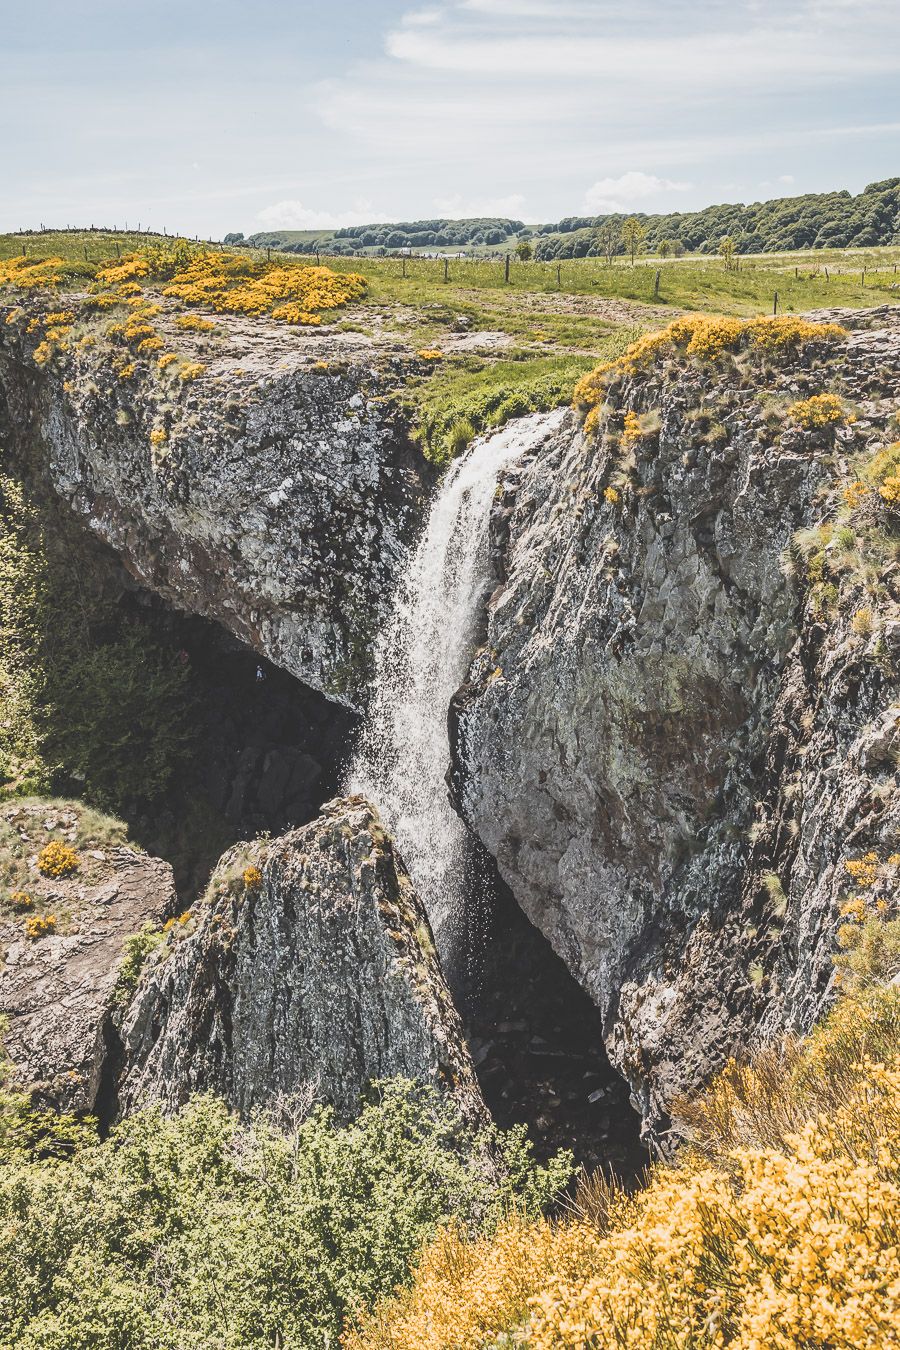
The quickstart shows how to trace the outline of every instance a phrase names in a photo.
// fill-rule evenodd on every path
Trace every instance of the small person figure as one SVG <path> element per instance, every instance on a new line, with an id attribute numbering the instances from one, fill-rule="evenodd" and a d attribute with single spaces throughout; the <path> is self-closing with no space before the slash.
<path id="1" fill-rule="evenodd" d="M 258 664 L 256 670 L 256 681 L 259 682 L 264 681 L 266 677 L 265 673 L 261 664 Z"/>

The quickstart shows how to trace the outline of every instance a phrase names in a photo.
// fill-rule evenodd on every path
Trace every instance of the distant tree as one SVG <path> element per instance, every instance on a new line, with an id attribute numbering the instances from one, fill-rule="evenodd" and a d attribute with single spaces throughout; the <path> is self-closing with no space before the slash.
<path id="1" fill-rule="evenodd" d="M 598 250 L 604 257 L 608 265 L 612 265 L 613 259 L 618 251 L 621 241 L 621 234 L 617 220 L 611 217 L 601 223 L 594 235 L 594 243 Z"/>
<path id="2" fill-rule="evenodd" d="M 622 240 L 631 258 L 631 264 L 634 265 L 635 257 L 646 234 L 646 230 L 642 224 L 636 217 L 632 216 L 623 223 L 621 233 Z"/>
<path id="3" fill-rule="evenodd" d="M 678 258 L 682 257 L 685 252 L 685 247 L 682 241 L 677 238 L 671 239 L 671 256 Z"/>
<path id="4" fill-rule="evenodd" d="M 656 250 L 658 256 L 665 258 L 669 257 L 672 252 L 672 241 L 666 238 L 660 241 Z"/>
<path id="5" fill-rule="evenodd" d="M 516 254 L 520 261 L 527 261 L 531 259 L 533 255 L 533 250 L 531 244 L 526 240 L 520 240 L 517 244 L 515 250 Z"/>
<path id="6" fill-rule="evenodd" d="M 244 242 L 245 237 L 243 232 L 230 232 L 224 236 L 224 243 L 231 245 Z"/>
<path id="7" fill-rule="evenodd" d="M 727 271 L 734 270 L 736 250 L 735 241 L 731 235 L 726 235 L 721 238 L 718 251 L 724 262 Z"/>

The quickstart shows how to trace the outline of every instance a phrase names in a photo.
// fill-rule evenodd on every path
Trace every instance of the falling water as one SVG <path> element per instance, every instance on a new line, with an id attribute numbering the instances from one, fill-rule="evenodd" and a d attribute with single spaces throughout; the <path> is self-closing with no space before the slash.
<path id="1" fill-rule="evenodd" d="M 348 790 L 362 793 L 375 803 L 392 833 L 427 909 L 439 944 L 445 953 L 454 943 L 454 922 L 461 912 L 467 855 L 465 827 L 449 803 L 445 777 L 450 760 L 446 717 L 452 697 L 465 678 L 472 657 L 477 623 L 491 578 L 488 532 L 490 511 L 499 472 L 540 439 L 540 431 L 555 425 L 556 415 L 519 418 L 490 437 L 476 441 L 465 455 L 453 465 L 439 487 L 425 527 L 395 597 L 393 612 L 376 650 L 375 674 L 365 726 L 349 775 Z"/>

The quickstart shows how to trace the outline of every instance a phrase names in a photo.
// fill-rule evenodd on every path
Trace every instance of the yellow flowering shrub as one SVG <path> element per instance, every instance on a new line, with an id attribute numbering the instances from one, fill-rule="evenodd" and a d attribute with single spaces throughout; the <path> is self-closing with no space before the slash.
<path id="1" fill-rule="evenodd" d="M 216 331 L 217 326 L 213 321 L 194 314 L 186 314 L 176 317 L 175 322 L 178 327 L 189 331 L 210 332 Z"/>
<path id="2" fill-rule="evenodd" d="M 163 371 L 178 360 L 178 354 L 174 352 L 167 352 L 157 360 L 157 368 Z"/>
<path id="3" fill-rule="evenodd" d="M 868 484 L 860 480 L 856 480 L 842 488 L 842 494 L 845 505 L 851 510 L 857 510 L 872 490 Z"/>
<path id="4" fill-rule="evenodd" d="M 146 354 L 153 351 L 159 350 L 165 345 L 162 338 L 155 334 L 141 340 L 138 344 L 137 350 L 139 354 Z"/>
<path id="5" fill-rule="evenodd" d="M 274 317 L 290 323 L 319 322 L 321 312 L 340 308 L 364 295 L 367 288 L 366 278 L 354 273 L 337 273 L 326 267 L 286 266 L 270 262 L 254 262 L 245 256 L 220 252 L 205 251 L 197 254 L 171 278 L 163 293 L 189 304 L 201 304 L 223 313 L 258 315 L 271 313 Z"/>
<path id="6" fill-rule="evenodd" d="M 262 887 L 263 876 L 259 867 L 255 865 L 249 865 L 244 870 L 242 876 L 243 883 L 246 889 L 250 891 L 257 891 Z"/>
<path id="7" fill-rule="evenodd" d="M 25 919 L 25 933 L 29 940 L 36 940 L 56 930 L 57 922 L 55 915 L 49 914 L 44 916 L 36 915 Z"/>
<path id="8" fill-rule="evenodd" d="M 41 260 L 35 260 L 20 256 L 0 261 L 0 287 L 9 286 L 28 290 L 54 287 L 60 282 L 65 264 L 64 260 L 57 257 Z"/>
<path id="9" fill-rule="evenodd" d="M 491 1235 L 468 1239 L 454 1229 L 443 1230 L 423 1251 L 409 1289 L 396 1292 L 344 1334 L 343 1350 L 484 1350 L 517 1345 L 533 1350 L 794 1350 L 899 1350 L 900 1341 L 900 990 L 888 989 L 844 1000 L 809 1039 L 761 1051 L 750 1065 L 731 1065 L 696 1104 L 689 1124 L 694 1141 L 677 1165 L 654 1168 L 644 1189 L 630 1197 L 606 1184 L 602 1204 L 587 1205 L 579 1192 L 571 1218 L 527 1222 L 513 1215 Z"/>
<path id="10" fill-rule="evenodd" d="M 818 394 L 805 400 L 797 401 L 788 408 L 788 416 L 806 429 L 822 428 L 848 422 L 849 418 L 838 395 L 832 393 Z"/>
<path id="11" fill-rule="evenodd" d="M 603 363 L 581 378 L 575 386 L 573 405 L 587 415 L 604 401 L 607 382 L 617 375 L 630 376 L 649 369 L 662 357 L 683 357 L 716 360 L 726 353 L 736 354 L 743 351 L 773 355 L 795 355 L 808 345 L 831 346 L 847 337 L 846 330 L 835 324 L 813 322 L 792 316 L 762 317 L 750 320 L 697 314 L 680 317 L 660 331 L 644 335 L 631 344 L 618 360 Z"/>
<path id="12" fill-rule="evenodd" d="M 199 377 L 205 371 L 205 367 L 202 363 L 196 362 L 189 362 L 178 371 L 178 378 L 183 382 L 191 382 Z"/>
<path id="13" fill-rule="evenodd" d="M 640 418 L 634 411 L 626 411 L 624 419 L 624 425 L 622 437 L 622 441 L 624 445 L 633 444 L 641 439 L 642 433 Z"/>
<path id="14" fill-rule="evenodd" d="M 502 1330 L 515 1328 L 527 1319 L 530 1299 L 540 1294 L 551 1270 L 562 1280 L 574 1280 L 592 1267 L 591 1257 L 599 1247 L 599 1236 L 584 1224 L 557 1225 L 543 1219 L 531 1223 L 513 1215 L 500 1224 L 495 1235 L 469 1241 L 456 1227 L 444 1228 L 423 1251 L 412 1289 L 379 1306 L 342 1339 L 345 1350 L 482 1350 Z"/>
<path id="15" fill-rule="evenodd" d="M 661 1171 L 637 1202 L 633 1223 L 604 1239 L 591 1259 L 602 1270 L 576 1282 L 555 1279 L 533 1301 L 527 1344 L 534 1350 L 558 1350 L 560 1346 L 645 1348 L 710 1346 L 746 1350 L 795 1350 L 802 1345 L 886 1348 L 900 1345 L 900 1261 L 895 1234 L 900 1201 L 900 1153 L 896 1138 L 887 1137 L 873 1159 L 857 1159 L 842 1151 L 839 1129 L 824 1120 L 810 1123 L 793 1139 L 787 1156 L 774 1150 L 736 1152 L 737 1179 L 708 1168 L 686 1176 L 683 1170 Z M 891 1116 L 900 1111 L 900 1072 L 871 1065 L 872 1091 L 885 1096 Z"/>
<path id="16" fill-rule="evenodd" d="M 45 876 L 57 878 L 69 875 L 78 869 L 80 861 L 77 851 L 72 847 L 57 840 L 47 844 L 38 855 L 37 862 L 38 870 Z"/>
<path id="17" fill-rule="evenodd" d="M 101 285 L 110 286 L 133 282 L 135 278 L 144 278 L 150 276 L 151 268 L 149 258 L 141 253 L 135 253 L 116 263 L 108 263 L 97 270 L 97 282 Z"/>
<path id="18" fill-rule="evenodd" d="M 421 360 L 428 362 L 436 362 L 443 359 L 443 352 L 439 349 L 422 349 L 417 352 L 417 357 Z"/>
<path id="19" fill-rule="evenodd" d="M 34 901 L 29 893 L 19 890 L 15 890 L 10 893 L 9 901 L 11 906 L 15 911 L 20 912 L 31 910 L 34 906 Z"/>
<path id="20" fill-rule="evenodd" d="M 871 851 L 856 859 L 848 859 L 844 861 L 844 869 L 857 885 L 861 887 L 869 887 L 874 886 L 878 878 L 878 858 L 876 853 Z"/>
<path id="21" fill-rule="evenodd" d="M 298 302 L 290 302 L 276 306 L 271 312 L 273 317 L 283 322 L 295 325 L 313 326 L 321 324 L 321 316 L 311 312 Z"/>
<path id="22" fill-rule="evenodd" d="M 153 427 L 149 434 L 149 440 L 151 445 L 156 446 L 166 443 L 168 436 L 166 430 L 162 427 Z"/>
<path id="23" fill-rule="evenodd" d="M 617 505 L 622 497 L 618 490 L 611 486 L 607 486 L 603 492 L 604 500 L 610 505 Z"/>
<path id="24" fill-rule="evenodd" d="M 134 362 L 123 364 L 117 368 L 118 378 L 123 381 L 131 378 L 134 374 L 137 368 Z"/>

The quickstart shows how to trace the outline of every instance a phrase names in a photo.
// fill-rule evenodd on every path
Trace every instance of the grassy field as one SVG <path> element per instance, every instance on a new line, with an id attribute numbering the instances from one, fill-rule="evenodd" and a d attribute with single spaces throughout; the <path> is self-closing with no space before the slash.
<path id="1" fill-rule="evenodd" d="M 826 251 L 741 257 L 739 271 L 727 271 L 720 260 L 703 257 L 676 260 L 639 259 L 634 267 L 620 258 L 610 267 L 601 259 L 579 259 L 549 263 L 511 261 L 509 284 L 505 280 L 505 261 L 477 259 L 389 258 L 323 258 L 336 271 L 357 271 L 369 279 L 368 305 L 400 303 L 418 308 L 448 303 L 460 312 L 481 311 L 491 295 L 508 311 L 510 298 L 524 294 L 592 297 L 712 312 L 747 314 L 772 312 L 777 291 L 780 313 L 836 306 L 868 306 L 900 299 L 900 247 L 855 251 Z M 61 256 L 74 261 L 97 262 L 160 238 L 146 234 L 93 231 L 49 232 L 0 236 L 0 259 L 26 251 L 33 257 Z M 287 265 L 308 264 L 309 259 L 294 254 L 273 254 Z M 252 250 L 253 257 L 266 257 L 266 250 Z"/>

